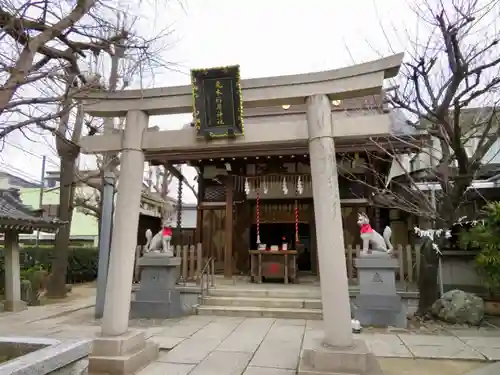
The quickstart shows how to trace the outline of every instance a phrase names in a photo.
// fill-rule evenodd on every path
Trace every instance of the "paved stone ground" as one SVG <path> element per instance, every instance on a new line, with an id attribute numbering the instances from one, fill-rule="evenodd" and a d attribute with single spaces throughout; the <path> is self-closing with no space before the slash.
<path id="1" fill-rule="evenodd" d="M 265 318 L 239 318 L 208 316 L 189 316 L 181 319 L 159 320 L 131 320 L 131 329 L 144 329 L 149 338 L 159 343 L 162 350 L 157 361 L 146 367 L 138 375 L 188 374 L 193 375 L 290 375 L 295 373 L 301 348 L 304 342 L 322 334 L 322 322 Z M 398 374 L 421 375 L 438 373 L 445 375 L 459 375 L 483 366 L 489 360 L 500 360 L 500 335 L 497 329 L 464 329 L 448 330 L 445 335 L 423 334 L 409 330 L 403 332 L 396 330 L 368 330 L 360 335 L 379 359 L 386 375 Z M 8 324 L 1 324 L 0 335 L 39 336 L 61 338 L 93 338 L 100 330 L 99 321 L 93 319 L 93 308 L 84 308 L 80 310 L 22 323 L 19 318 Z"/>
<path id="2" fill-rule="evenodd" d="M 241 318 L 206 316 L 189 316 L 180 319 L 158 320 L 131 320 L 131 329 L 142 329 L 150 339 L 159 343 L 161 350 L 158 360 L 141 371 L 137 375 L 200 375 L 295 375 L 302 344 L 322 334 L 322 321 L 315 321 L 262 318 Z M 364 339 L 377 357 L 386 375 L 429 375 L 433 374 L 448 375 L 462 375 L 488 365 L 488 361 L 500 360 L 500 330 L 492 324 L 476 329 L 461 327 L 446 327 L 439 325 L 425 323 L 407 330 L 389 329 L 367 329 L 357 337 Z M 90 295 L 72 301 L 33 308 L 17 314 L 4 314 L 0 316 L 0 335 L 37 336 L 60 338 L 93 338 L 100 330 L 99 321 L 93 318 L 94 296 Z M 500 370 L 496 369 L 487 375 L 499 374 Z"/>

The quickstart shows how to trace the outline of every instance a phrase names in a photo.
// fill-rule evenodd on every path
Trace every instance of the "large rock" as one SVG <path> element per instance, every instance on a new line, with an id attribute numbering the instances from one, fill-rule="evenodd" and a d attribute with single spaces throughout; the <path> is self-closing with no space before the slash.
<path id="1" fill-rule="evenodd" d="M 460 290 L 452 290 L 447 292 L 433 304 L 432 309 L 433 315 L 446 322 L 454 324 L 464 324 L 479 325 L 483 318 L 485 308 L 483 299 L 474 294 L 465 292 Z"/>

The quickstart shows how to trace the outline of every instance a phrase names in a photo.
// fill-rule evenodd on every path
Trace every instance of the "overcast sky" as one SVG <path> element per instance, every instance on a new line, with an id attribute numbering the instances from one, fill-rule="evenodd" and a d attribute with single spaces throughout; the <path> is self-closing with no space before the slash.
<path id="1" fill-rule="evenodd" d="M 407 40 L 402 33 L 398 36 L 393 32 L 415 24 L 415 17 L 404 0 L 245 0 L 182 0 L 183 6 L 173 4 L 167 7 L 153 7 L 154 0 L 150 0 L 140 6 L 141 25 L 158 29 L 171 25 L 174 31 L 171 36 L 171 46 L 164 54 L 164 58 L 179 65 L 179 72 L 157 72 L 152 83 L 149 79 L 145 84 L 156 87 L 174 85 L 189 84 L 189 69 L 237 64 L 241 66 L 242 78 L 246 78 L 310 72 L 332 69 L 377 58 L 405 50 Z M 48 159 L 47 170 L 57 169 L 57 157 L 49 136 L 36 142 L 27 140 L 19 133 L 8 138 L 6 148 L 1 154 L 0 169 L 39 181 L 41 168 L 41 155 L 46 155 Z M 154 117 L 150 119 L 150 125 L 157 125 L 165 129 L 177 128 L 190 121 L 191 115 L 179 116 Z M 186 195 L 186 201 L 193 201 L 193 197 Z"/>

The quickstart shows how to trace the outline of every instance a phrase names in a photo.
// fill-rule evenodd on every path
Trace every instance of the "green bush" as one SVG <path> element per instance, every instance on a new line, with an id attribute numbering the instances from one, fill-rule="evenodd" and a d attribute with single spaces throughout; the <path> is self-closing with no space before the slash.
<path id="1" fill-rule="evenodd" d="M 87 247 L 71 247 L 69 253 L 67 276 L 67 283 L 71 284 L 76 283 L 89 282 L 97 279 L 98 257 L 98 249 Z M 23 274 L 34 267 L 41 268 L 50 272 L 51 264 L 54 254 L 54 247 L 37 247 L 25 246 L 20 252 L 21 274 Z M 3 249 L 0 249 L 0 289 L 3 290 L 4 276 L 4 258 Z"/>
<path id="2" fill-rule="evenodd" d="M 461 242 L 465 245 L 471 246 L 480 250 L 476 258 L 476 268 L 484 284 L 492 294 L 496 294 L 500 293 L 500 202 L 492 202 L 487 204 L 483 212 L 483 221 L 469 230 L 461 233 Z"/>

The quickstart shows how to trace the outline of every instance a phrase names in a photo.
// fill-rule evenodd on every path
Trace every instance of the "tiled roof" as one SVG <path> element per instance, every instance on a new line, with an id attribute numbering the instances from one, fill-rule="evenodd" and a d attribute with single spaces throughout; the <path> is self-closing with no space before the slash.
<path id="1" fill-rule="evenodd" d="M 22 232 L 24 233 L 39 229 L 45 232 L 55 232 L 63 223 L 56 219 L 53 219 L 40 216 L 37 211 L 23 204 L 20 198 L 18 189 L 14 189 L 0 189 L 0 231 L 11 230 Z"/>

